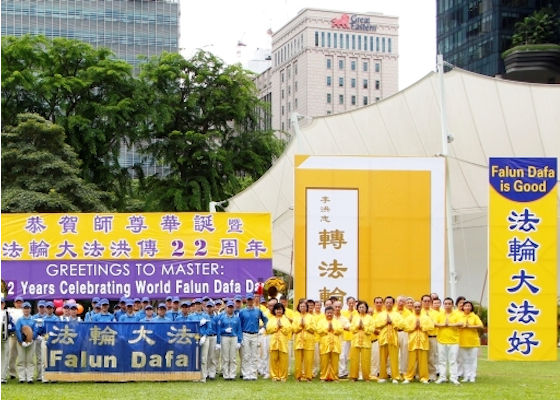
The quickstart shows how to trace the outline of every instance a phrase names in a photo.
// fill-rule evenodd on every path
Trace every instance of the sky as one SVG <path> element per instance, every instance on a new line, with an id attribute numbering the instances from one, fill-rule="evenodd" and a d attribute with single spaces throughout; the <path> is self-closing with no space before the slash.
<path id="1" fill-rule="evenodd" d="M 189 0 L 181 0 L 180 35 L 181 54 L 188 58 L 199 48 L 209 51 L 231 64 L 240 62 L 246 67 L 249 60 L 253 59 L 257 48 L 271 48 L 271 37 L 266 33 L 269 28 L 275 32 L 305 8 L 317 8 L 358 13 L 371 11 L 399 17 L 399 91 L 419 80 L 435 68 L 436 60 L 436 33 L 435 0 L 352 0 L 347 2 L 330 0 L 212 0 L 196 2 Z M 238 40 L 244 42 L 246 47 L 237 47 Z"/>

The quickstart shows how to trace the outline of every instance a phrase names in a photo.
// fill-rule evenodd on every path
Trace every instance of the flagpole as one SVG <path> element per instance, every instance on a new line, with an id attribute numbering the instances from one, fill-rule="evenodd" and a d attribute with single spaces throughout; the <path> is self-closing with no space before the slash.
<path id="1" fill-rule="evenodd" d="M 456 288 L 456 274 L 454 254 L 453 227 L 453 218 L 451 204 L 451 197 L 450 178 L 448 157 L 448 145 L 454 138 L 449 134 L 447 126 L 446 103 L 445 99 L 444 78 L 444 66 L 443 55 L 437 54 L 437 66 L 439 78 L 440 94 L 440 114 L 442 138 L 442 156 L 445 157 L 446 173 L 446 179 L 445 183 L 446 187 L 446 219 L 447 255 L 449 278 L 449 295 L 454 301 L 457 297 Z"/>

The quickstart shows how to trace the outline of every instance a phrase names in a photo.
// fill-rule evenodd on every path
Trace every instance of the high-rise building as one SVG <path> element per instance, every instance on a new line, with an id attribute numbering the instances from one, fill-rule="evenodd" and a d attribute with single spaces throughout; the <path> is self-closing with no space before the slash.
<path id="1" fill-rule="evenodd" d="M 27 0 L 2 0 L 1 35 L 21 36 L 27 34 L 44 35 L 48 38 L 62 37 L 84 41 L 96 47 L 101 46 L 110 48 L 118 57 L 134 65 L 139 64 L 138 55 L 152 56 L 158 55 L 163 51 L 178 52 L 179 44 L 179 19 L 180 13 L 179 0 Z"/>
<path id="2" fill-rule="evenodd" d="M 505 71 L 501 54 L 511 47 L 511 39 L 514 33 L 516 22 L 521 21 L 527 16 L 544 7 L 551 5 L 554 9 L 558 9 L 559 0 L 437 0 L 437 53 L 443 55 L 444 60 L 463 69 L 490 76 L 503 75 Z"/>
<path id="3" fill-rule="evenodd" d="M 271 102 L 272 129 L 287 132 L 292 132 L 290 116 L 294 111 L 306 118 L 299 125 L 305 126 L 312 117 L 334 114 L 354 109 L 376 102 L 397 92 L 398 88 L 398 17 L 369 12 L 359 13 L 318 9 L 304 9 L 272 35 L 271 68 L 263 72 L 255 81 L 260 93 L 261 98 Z"/>

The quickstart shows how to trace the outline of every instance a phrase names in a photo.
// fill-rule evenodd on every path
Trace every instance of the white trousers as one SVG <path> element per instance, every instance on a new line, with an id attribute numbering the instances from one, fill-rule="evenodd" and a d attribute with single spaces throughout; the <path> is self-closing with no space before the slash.
<path id="1" fill-rule="evenodd" d="M 237 336 L 222 336 L 221 341 L 222 371 L 224 379 L 235 379 L 237 372 L 237 356 L 236 345 L 238 340 Z"/>
<path id="2" fill-rule="evenodd" d="M 16 375 L 16 362 L 18 355 L 18 343 L 16 335 L 11 335 L 8 340 L 9 344 L 9 361 L 8 374 L 15 377 Z"/>
<path id="3" fill-rule="evenodd" d="M 208 364 L 208 357 L 210 349 L 210 344 L 208 338 L 207 338 L 203 345 L 200 346 L 201 368 L 201 382 L 205 382 L 208 374 L 207 368 Z"/>
<path id="4" fill-rule="evenodd" d="M 342 341 L 342 350 L 339 359 L 339 373 L 338 371 L 339 377 L 340 377 L 348 375 L 349 371 L 348 370 L 348 365 L 351 345 L 351 341 Z"/>
<path id="5" fill-rule="evenodd" d="M 376 341 L 372 343 L 371 358 L 371 374 L 370 376 L 374 377 L 378 377 L 380 369 L 380 360 L 379 343 L 377 339 Z"/>
<path id="6" fill-rule="evenodd" d="M 464 378 L 471 379 L 476 378 L 477 366 L 478 347 L 474 347 L 470 348 L 460 347 L 459 350 L 459 357 L 462 361 L 463 369 L 463 374 Z"/>
<path id="7" fill-rule="evenodd" d="M 265 374 L 264 361 L 264 349 L 265 345 L 266 335 L 259 333 L 258 336 L 258 355 L 257 366 L 257 370 L 259 374 L 263 375 Z"/>
<path id="8" fill-rule="evenodd" d="M 408 366 L 408 333 L 403 331 L 399 331 L 398 334 L 399 358 L 399 368 L 401 376 L 406 374 Z"/>
<path id="9" fill-rule="evenodd" d="M 209 347 L 208 353 L 207 368 L 207 377 L 213 379 L 215 378 L 217 371 L 218 364 L 219 360 L 219 353 L 215 349 L 217 341 L 217 336 L 208 336 L 206 341 Z"/>
<path id="10" fill-rule="evenodd" d="M 262 348 L 262 350 L 263 374 L 265 378 L 269 378 L 270 374 L 269 355 L 270 336 L 269 335 L 265 335 L 264 340 L 264 345 Z"/>
<path id="11" fill-rule="evenodd" d="M 9 343 L 6 339 L 6 341 L 1 340 L 1 379 L 3 380 L 7 380 L 8 371 L 9 355 Z"/>
<path id="12" fill-rule="evenodd" d="M 33 382 L 34 365 L 33 360 L 34 350 L 34 346 L 24 347 L 19 343 L 17 344 L 18 354 L 18 360 L 17 364 L 19 380 L 22 381 Z"/>
<path id="13" fill-rule="evenodd" d="M 33 343 L 33 346 L 35 358 L 35 365 L 37 373 L 37 380 L 42 380 L 42 369 L 43 371 L 42 364 L 43 366 L 42 359 L 42 353 L 41 346 L 42 340 L 35 339 Z"/>
<path id="14" fill-rule="evenodd" d="M 458 379 L 457 370 L 457 360 L 459 348 L 459 344 L 444 344 L 438 343 L 438 357 L 439 361 L 438 366 L 440 377 L 447 378 L 447 365 L 449 365 L 449 379 Z"/>
<path id="15" fill-rule="evenodd" d="M 258 334 L 243 333 L 243 356 L 241 368 L 242 375 L 244 380 L 253 379 L 257 379 L 257 370 L 258 348 Z"/>
<path id="16" fill-rule="evenodd" d="M 429 340 L 428 364 L 429 378 L 430 380 L 434 381 L 437 379 L 438 367 L 439 360 L 438 357 L 438 343 L 436 337 L 430 337 Z"/>
<path id="17" fill-rule="evenodd" d="M 43 340 L 40 345 L 41 351 L 42 362 L 41 369 L 41 373 L 42 381 L 44 382 L 48 382 L 48 381 L 45 377 L 45 371 L 47 367 L 47 348 L 45 340 Z"/>

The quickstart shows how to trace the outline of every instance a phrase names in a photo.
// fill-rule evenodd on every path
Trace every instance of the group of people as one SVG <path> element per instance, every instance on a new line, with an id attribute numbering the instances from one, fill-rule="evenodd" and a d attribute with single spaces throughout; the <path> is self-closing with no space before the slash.
<path id="1" fill-rule="evenodd" d="M 225 380 L 235 380 L 238 375 L 238 353 L 241 364 L 241 377 L 245 380 L 256 380 L 258 376 L 275 381 L 286 381 L 292 363 L 295 380 L 310 381 L 316 377 L 323 381 L 337 381 L 341 379 L 402 383 L 407 384 L 416 379 L 423 383 L 434 382 L 438 384 L 448 381 L 458 386 L 461 375 L 464 382 L 475 382 L 481 320 L 473 311 L 473 304 L 464 298 L 440 300 L 437 294 L 425 295 L 418 301 L 406 296 L 375 298 L 371 307 L 365 302 L 348 296 L 345 307 L 341 299 L 334 297 L 323 303 L 309 299 L 300 299 L 294 310 L 288 307 L 288 300 L 285 296 L 268 300 L 249 292 L 244 298 L 238 294 L 234 298 L 212 300 L 208 296 L 190 301 L 182 301 L 177 297 L 168 297 L 154 309 L 150 298 L 136 299 L 121 298 L 110 313 L 108 299 L 96 297 L 92 299 L 92 309 L 85 314 L 84 321 L 163 322 L 191 321 L 199 324 L 201 355 L 201 381 L 214 380 L 220 372 Z M 61 317 L 55 314 L 54 304 L 49 301 L 37 301 L 37 314 L 31 315 L 31 304 L 19 297 L 14 300 L 14 308 L 5 311 L 5 303 L 2 298 L 2 383 L 7 382 L 8 375 L 15 379 L 15 365 L 17 360 L 19 381 L 32 383 L 36 368 L 37 380 L 46 382 L 43 375 L 46 346 L 42 339 L 46 332 L 44 322 L 50 320 L 81 321 L 76 303 L 66 303 Z M 29 326 L 33 339 L 23 337 L 23 325 Z"/>

